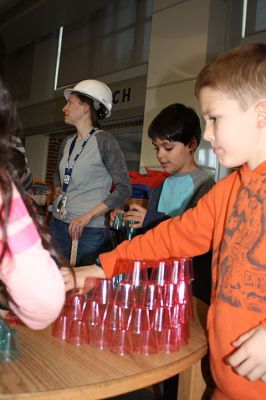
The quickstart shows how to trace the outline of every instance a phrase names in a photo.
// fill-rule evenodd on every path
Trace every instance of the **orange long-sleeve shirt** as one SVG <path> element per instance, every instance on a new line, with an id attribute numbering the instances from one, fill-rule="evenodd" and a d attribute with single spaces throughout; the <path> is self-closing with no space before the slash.
<path id="1" fill-rule="evenodd" d="M 253 400 L 259 400 L 266 399 L 266 384 L 260 381 L 252 382 L 234 372 L 230 366 L 223 361 L 234 349 L 231 342 L 242 334 L 263 322 L 265 327 L 266 307 L 266 161 L 251 172 L 246 165 L 219 182 L 200 200 L 195 208 L 187 211 L 183 216 L 173 218 L 162 223 L 154 229 L 149 231 L 144 235 L 138 236 L 130 242 L 124 242 L 113 251 L 100 255 L 100 260 L 107 277 L 111 277 L 114 272 L 116 261 L 120 259 L 163 259 L 175 256 L 195 256 L 213 249 L 212 270 L 212 298 L 208 316 L 208 331 L 211 359 L 211 366 L 217 389 L 214 399 Z M 116 269 L 116 273 L 122 272 Z"/>

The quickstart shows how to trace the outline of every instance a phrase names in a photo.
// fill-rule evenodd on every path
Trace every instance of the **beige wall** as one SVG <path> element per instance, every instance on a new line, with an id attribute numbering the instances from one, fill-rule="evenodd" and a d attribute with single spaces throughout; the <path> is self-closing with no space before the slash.
<path id="1" fill-rule="evenodd" d="M 184 1 L 170 0 L 154 0 L 153 7 L 152 27 L 147 82 L 144 123 L 141 157 L 141 172 L 144 167 L 156 168 L 158 162 L 150 141 L 147 136 L 147 129 L 151 121 L 158 112 L 164 107 L 173 102 L 180 102 L 197 109 L 197 102 L 193 93 L 196 76 L 205 63 L 206 59 L 208 38 L 208 28 L 210 0 L 188 0 Z"/>

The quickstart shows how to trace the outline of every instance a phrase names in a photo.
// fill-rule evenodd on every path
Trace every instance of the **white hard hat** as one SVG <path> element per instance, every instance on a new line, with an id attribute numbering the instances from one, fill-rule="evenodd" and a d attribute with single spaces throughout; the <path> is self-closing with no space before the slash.
<path id="1" fill-rule="evenodd" d="M 80 93 L 80 94 L 90 98 L 93 100 L 93 105 L 97 114 L 99 119 L 103 119 L 111 115 L 112 103 L 112 93 L 109 87 L 104 83 L 100 81 L 96 80 L 83 80 L 77 84 L 72 88 L 64 89 L 64 95 L 67 101 L 71 93 Z"/>

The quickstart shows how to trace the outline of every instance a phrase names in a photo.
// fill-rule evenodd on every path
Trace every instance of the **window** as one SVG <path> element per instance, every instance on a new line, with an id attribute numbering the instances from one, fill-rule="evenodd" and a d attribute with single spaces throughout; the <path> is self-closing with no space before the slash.
<path id="1" fill-rule="evenodd" d="M 243 26 L 244 26 L 242 35 L 243 37 L 252 35 L 262 31 L 266 30 L 266 0 L 243 0 L 244 9 L 244 13 L 243 13 L 245 17 L 243 21 Z"/>
<path id="2" fill-rule="evenodd" d="M 57 71 L 57 89 L 74 83 L 83 79 L 92 78 L 139 65 L 147 62 L 148 58 L 149 44 L 151 24 L 152 0 L 112 0 L 105 8 L 98 10 L 91 14 L 74 23 L 64 27 L 60 45 L 61 49 Z"/>

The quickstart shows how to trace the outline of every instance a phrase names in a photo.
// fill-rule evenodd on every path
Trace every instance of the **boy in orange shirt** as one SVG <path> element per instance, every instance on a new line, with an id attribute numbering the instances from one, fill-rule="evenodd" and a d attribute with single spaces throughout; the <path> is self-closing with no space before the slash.
<path id="1" fill-rule="evenodd" d="M 117 259 L 163 259 L 175 256 L 195 256 L 213 249 L 212 268 L 212 296 L 208 316 L 208 334 L 212 373 L 216 383 L 215 400 L 259 400 L 266 399 L 266 44 L 246 44 L 221 54 L 203 68 L 196 81 L 195 93 L 199 101 L 202 114 L 206 122 L 204 138 L 210 142 L 220 163 L 229 168 L 239 167 L 226 178 L 221 180 L 198 202 L 196 207 L 187 211 L 183 216 L 167 220 L 145 234 L 124 242 L 111 252 L 102 254 L 100 258 L 102 269 L 93 266 L 87 267 L 83 277 L 88 276 L 111 277 Z M 69 273 L 62 271 L 66 287 L 73 287 Z M 82 285 L 81 277 L 77 284 Z"/>

